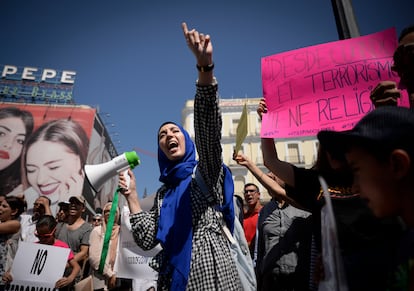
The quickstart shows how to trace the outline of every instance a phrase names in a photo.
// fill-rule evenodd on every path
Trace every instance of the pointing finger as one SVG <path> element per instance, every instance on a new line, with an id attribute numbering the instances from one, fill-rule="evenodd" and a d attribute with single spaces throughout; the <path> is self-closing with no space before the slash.
<path id="1" fill-rule="evenodd" d="M 181 24 L 184 35 L 185 36 L 187 36 L 188 30 L 187 24 L 184 22 Z"/>

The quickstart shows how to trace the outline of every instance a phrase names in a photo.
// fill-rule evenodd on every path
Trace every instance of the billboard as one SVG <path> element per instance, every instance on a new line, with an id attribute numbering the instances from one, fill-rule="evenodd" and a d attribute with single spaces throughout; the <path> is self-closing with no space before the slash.
<path id="1" fill-rule="evenodd" d="M 104 126 L 98 117 L 95 109 L 88 106 L 76 105 L 50 105 L 11 103 L 1 103 L 0 108 L 0 196 L 10 195 L 24 197 L 27 203 L 27 211 L 31 212 L 35 200 L 41 195 L 50 197 L 52 213 L 55 215 L 58 208 L 58 203 L 62 201 L 68 201 L 70 196 L 83 195 L 87 202 L 87 212 L 92 213 L 98 207 L 102 207 L 110 199 L 116 188 L 116 177 L 107 183 L 99 193 L 94 193 L 85 178 L 84 169 L 84 164 L 98 164 L 112 159 L 117 153 Z"/>
<path id="2" fill-rule="evenodd" d="M 76 75 L 76 71 L 62 70 L 57 70 L 49 68 L 23 67 L 12 65 L 4 65 L 0 64 L 0 97 L 3 101 L 12 102 L 27 102 L 44 104 L 45 103 L 74 104 L 73 95 L 73 88 Z"/>
<path id="3" fill-rule="evenodd" d="M 89 151 L 86 164 L 90 164 L 91 165 L 104 163 L 109 161 L 118 155 L 117 151 L 113 144 L 109 134 L 103 122 L 97 113 L 96 114 L 93 127 L 90 138 L 90 144 Z M 115 177 L 105 183 L 97 194 L 86 182 L 87 187 L 85 186 L 84 190 L 84 194 L 89 197 L 93 197 L 93 204 L 95 208 L 103 208 L 106 203 L 113 200 L 114 193 L 117 188 L 117 177 Z"/>

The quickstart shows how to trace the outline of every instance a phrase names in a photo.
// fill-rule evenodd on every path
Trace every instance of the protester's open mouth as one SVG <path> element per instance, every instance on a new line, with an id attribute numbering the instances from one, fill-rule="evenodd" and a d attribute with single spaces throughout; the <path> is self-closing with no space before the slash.
<path id="1" fill-rule="evenodd" d="M 178 143 L 174 141 L 171 141 L 168 145 L 168 149 L 170 149 L 177 148 L 178 147 Z"/>

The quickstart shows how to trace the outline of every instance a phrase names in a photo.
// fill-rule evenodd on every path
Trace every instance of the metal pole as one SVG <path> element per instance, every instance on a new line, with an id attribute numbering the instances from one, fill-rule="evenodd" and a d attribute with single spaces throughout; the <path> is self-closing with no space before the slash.
<path id="1" fill-rule="evenodd" d="M 359 30 L 354 13 L 352 4 L 352 0 L 331 0 L 336 22 L 339 39 L 341 40 L 360 36 Z"/>

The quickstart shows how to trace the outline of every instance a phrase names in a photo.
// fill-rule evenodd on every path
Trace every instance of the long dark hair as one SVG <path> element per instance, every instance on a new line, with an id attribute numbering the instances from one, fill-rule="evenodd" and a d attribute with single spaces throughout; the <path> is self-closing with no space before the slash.
<path id="1" fill-rule="evenodd" d="M 13 215 L 13 219 L 18 219 L 20 216 L 25 210 L 25 203 L 23 199 L 23 198 L 18 197 L 14 196 L 6 196 L 5 199 L 7 203 L 10 207 L 13 210 L 11 211 L 17 210 L 16 214 Z"/>
<path id="2" fill-rule="evenodd" d="M 20 169 L 21 161 L 21 154 L 19 158 L 6 168 L 0 171 L 0 195 L 5 195 L 9 193 L 19 185 L 21 184 L 21 167 Z M 34 125 L 33 117 L 31 112 L 27 111 L 14 107 L 5 107 L 0 109 L 0 120 L 8 118 L 20 118 L 23 122 L 26 132 L 26 138 L 32 133 Z"/>
<path id="3" fill-rule="evenodd" d="M 28 186 L 26 166 L 27 152 L 30 147 L 39 140 L 48 141 L 64 145 L 74 154 L 78 156 L 80 160 L 82 170 L 85 164 L 88 152 L 89 140 L 85 131 L 81 125 L 76 121 L 65 119 L 56 119 L 43 124 L 28 138 L 23 149 L 21 162 L 22 166 L 22 180 L 25 188 Z"/>

